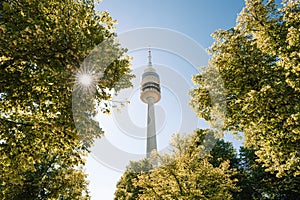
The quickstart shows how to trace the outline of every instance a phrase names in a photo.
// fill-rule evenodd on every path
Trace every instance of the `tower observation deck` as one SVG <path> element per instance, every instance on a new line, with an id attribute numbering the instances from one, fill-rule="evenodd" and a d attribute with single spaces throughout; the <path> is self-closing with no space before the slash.
<path id="1" fill-rule="evenodd" d="M 155 119 L 155 113 L 154 104 L 158 102 L 159 101 L 161 97 L 160 82 L 159 76 L 156 72 L 152 65 L 151 58 L 151 51 L 149 48 L 148 53 L 148 65 L 144 72 L 142 76 L 141 87 L 141 93 L 140 98 L 143 102 L 147 104 L 148 108 L 147 117 L 147 139 L 146 150 L 147 158 L 149 158 L 153 150 L 157 150 L 156 134 Z"/>

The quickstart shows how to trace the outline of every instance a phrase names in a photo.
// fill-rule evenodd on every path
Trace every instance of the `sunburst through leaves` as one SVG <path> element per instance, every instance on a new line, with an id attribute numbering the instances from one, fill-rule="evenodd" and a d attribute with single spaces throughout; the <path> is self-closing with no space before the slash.
<path id="1" fill-rule="evenodd" d="M 88 95 L 92 95 L 95 91 L 97 87 L 97 84 L 99 80 L 103 73 L 101 73 L 92 66 L 88 65 L 82 65 L 78 71 L 75 75 L 75 80 L 74 89 L 87 94 Z"/>

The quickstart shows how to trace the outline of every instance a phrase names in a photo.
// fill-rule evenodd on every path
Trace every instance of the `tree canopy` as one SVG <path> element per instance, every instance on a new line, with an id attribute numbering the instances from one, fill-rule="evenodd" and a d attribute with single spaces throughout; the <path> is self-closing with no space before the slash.
<path id="1" fill-rule="evenodd" d="M 118 90 L 131 85 L 130 64 L 126 57 L 120 57 L 126 51 L 113 42 L 114 22 L 107 12 L 98 13 L 94 9 L 94 5 L 91 1 L 81 0 L 56 0 L 52 1 L 44 0 L 3 0 L 0 5 L 0 136 L 0 199 L 89 199 L 85 174 L 82 169 L 89 147 L 95 138 L 100 137 L 103 133 L 97 121 L 93 121 L 91 117 L 96 114 L 95 103 L 111 99 L 108 90 L 114 89 Z M 93 102 L 84 107 L 85 117 L 89 119 L 89 123 L 85 126 L 90 130 L 84 132 L 87 141 L 82 141 L 74 120 L 72 108 L 74 101 L 72 103 L 72 93 L 76 91 L 81 94 L 86 91 L 80 91 L 84 86 L 80 88 L 74 88 L 74 84 L 83 62 L 88 55 L 101 49 L 92 50 L 99 44 L 108 39 L 112 39 L 111 49 L 118 49 L 120 56 L 108 63 L 102 75 L 93 86 L 95 90 L 87 101 Z M 103 56 L 102 60 L 109 59 Z M 76 103 L 85 103 L 84 100 Z"/>
<path id="2" fill-rule="evenodd" d="M 239 181 L 238 185 L 241 189 L 241 192 L 235 194 L 235 199 L 273 199 L 290 200 L 294 200 L 299 199 L 300 192 L 299 188 L 300 182 L 300 177 L 295 177 L 291 175 L 280 178 L 276 177 L 275 174 L 270 173 L 265 171 L 265 167 L 262 166 L 262 164 L 256 161 L 257 157 L 254 150 L 249 148 L 241 147 L 239 157 L 239 172 L 237 177 Z"/>
<path id="3" fill-rule="evenodd" d="M 246 5 L 237 18 L 236 26 L 228 30 L 219 30 L 214 33 L 215 42 L 208 51 L 213 55 L 208 64 L 218 72 L 224 85 L 226 98 L 219 99 L 217 103 L 226 102 L 226 118 L 223 130 L 243 132 L 245 137 L 245 146 L 255 150 L 258 160 L 266 170 L 275 174 L 279 177 L 288 176 L 300 176 L 300 103 L 300 56 L 299 52 L 300 46 L 300 0 L 284 0 L 281 5 L 276 5 L 273 0 L 246 0 Z M 207 82 L 211 76 L 216 75 L 210 69 L 194 77 L 194 81 L 198 86 L 192 93 L 192 104 L 199 116 L 209 120 L 212 114 L 211 110 L 212 104 L 210 96 L 212 92 L 207 89 L 213 82 Z"/>
<path id="4" fill-rule="evenodd" d="M 117 184 L 116 187 L 117 188 L 114 194 L 114 199 L 117 200 L 134 200 L 138 199 L 139 195 L 143 192 L 143 188 L 138 185 L 136 185 L 136 181 L 138 180 L 138 176 L 151 170 L 153 170 L 153 166 L 149 159 L 142 159 L 144 160 L 136 161 L 131 161 L 127 167 L 125 172 L 120 179 Z"/>
<path id="5" fill-rule="evenodd" d="M 235 173 L 234 169 L 230 167 L 230 158 L 232 158 L 232 147 L 226 143 L 218 142 L 215 149 L 215 161 L 219 155 L 217 151 L 221 148 L 225 147 L 228 153 L 223 154 L 221 161 L 215 168 L 213 165 L 214 159 L 204 151 L 205 148 L 203 142 L 206 134 L 209 134 L 210 130 L 203 130 L 199 129 L 189 137 L 178 139 L 178 135 L 174 136 L 172 143 L 174 147 L 172 155 L 158 155 L 157 162 L 158 160 L 159 165 L 147 171 L 141 170 L 139 171 L 127 170 L 118 182 L 117 189 L 115 195 L 115 199 L 176 199 L 180 200 L 201 199 L 232 199 L 232 192 L 238 191 L 238 187 L 236 185 L 237 179 L 232 178 Z M 140 163 L 145 163 L 145 160 Z"/>

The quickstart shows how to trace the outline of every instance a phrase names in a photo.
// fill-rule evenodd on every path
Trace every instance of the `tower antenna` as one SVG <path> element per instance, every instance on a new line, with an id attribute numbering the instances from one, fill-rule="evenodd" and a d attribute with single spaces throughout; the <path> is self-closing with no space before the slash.
<path id="1" fill-rule="evenodd" d="M 152 66 L 152 64 L 151 57 L 152 59 L 151 54 L 151 49 L 149 46 L 148 51 L 148 65 L 151 66 Z"/>

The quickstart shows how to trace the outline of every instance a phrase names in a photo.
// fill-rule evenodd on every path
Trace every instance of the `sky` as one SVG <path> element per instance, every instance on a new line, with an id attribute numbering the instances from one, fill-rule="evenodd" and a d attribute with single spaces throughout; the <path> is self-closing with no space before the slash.
<path id="1" fill-rule="evenodd" d="M 116 33 L 118 33 L 121 45 L 128 49 L 128 54 L 133 58 L 131 67 L 136 77 L 132 80 L 133 88 L 125 90 L 114 98 L 115 104 L 129 99 L 130 103 L 121 108 L 113 110 L 112 114 L 108 116 L 99 114 L 96 118 L 105 132 L 105 137 L 96 141 L 87 162 L 86 169 L 90 183 L 89 188 L 91 192 L 92 200 L 108 200 L 112 199 L 117 184 L 129 160 L 137 160 L 144 157 L 145 149 L 146 105 L 139 100 L 139 89 L 140 77 L 147 64 L 148 48 L 151 47 L 152 53 L 152 61 L 161 79 L 162 95 L 161 101 L 155 105 L 158 152 L 167 152 L 169 148 L 169 142 L 173 134 L 178 132 L 188 134 L 197 128 L 207 128 L 208 126 L 202 119 L 198 119 L 189 105 L 189 98 L 188 91 L 194 86 L 191 80 L 192 76 L 199 73 L 199 65 L 206 65 L 209 58 L 205 51 L 213 42 L 212 33 L 219 29 L 228 29 L 234 26 L 238 14 L 244 6 L 244 0 L 190 0 L 186 1 L 180 0 L 103 0 L 103 2 L 96 6 L 97 10 L 109 12 L 113 19 L 117 19 Z M 230 140 L 230 136 L 227 136 L 226 140 Z M 237 141 L 233 144 L 239 145 Z"/>

